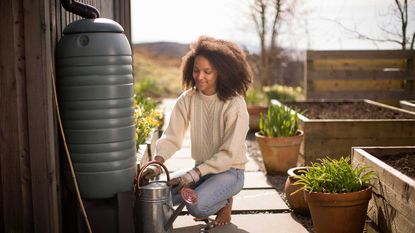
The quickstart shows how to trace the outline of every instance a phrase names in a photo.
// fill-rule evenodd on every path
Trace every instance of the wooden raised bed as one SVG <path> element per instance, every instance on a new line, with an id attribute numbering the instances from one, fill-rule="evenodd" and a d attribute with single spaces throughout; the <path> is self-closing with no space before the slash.
<path id="1" fill-rule="evenodd" d="M 300 115 L 300 127 L 304 132 L 304 139 L 300 151 L 300 163 L 308 164 L 326 156 L 334 158 L 338 158 L 342 156 L 350 156 L 352 146 L 402 146 L 413 145 L 415 141 L 415 112 L 412 112 L 376 102 L 368 100 L 332 101 L 311 101 L 284 102 L 285 105 L 295 108 L 299 108 L 302 111 L 306 110 L 306 112 Z"/>
<path id="2" fill-rule="evenodd" d="M 409 101 L 404 100 L 400 101 L 400 107 L 406 110 L 412 111 L 415 112 L 415 101 Z"/>
<path id="3" fill-rule="evenodd" d="M 410 146 L 406 147 L 370 147 L 352 148 L 352 155 L 353 158 L 352 163 L 356 165 L 364 165 L 369 167 L 374 170 L 379 177 L 379 181 L 374 186 L 372 198 L 369 204 L 368 211 L 369 218 L 377 225 L 381 232 L 396 233 L 411 233 L 415 232 L 415 181 L 413 177 L 415 167 L 413 165 L 415 161 L 415 146 Z M 398 163 L 406 160 L 407 165 L 409 160 L 412 163 L 412 168 L 403 166 Z M 395 165 L 391 166 L 392 162 L 383 162 L 392 160 Z M 411 175 L 410 177 L 402 173 L 401 171 Z"/>

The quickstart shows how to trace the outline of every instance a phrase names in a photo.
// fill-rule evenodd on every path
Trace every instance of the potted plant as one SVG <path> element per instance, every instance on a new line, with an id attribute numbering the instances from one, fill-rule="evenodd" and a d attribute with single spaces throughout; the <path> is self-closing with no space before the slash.
<path id="1" fill-rule="evenodd" d="M 314 226 L 314 230 L 318 233 L 330 233 L 334 232 L 339 233 L 359 233 L 363 232 L 367 211 L 368 203 L 371 198 L 372 192 L 372 186 L 377 178 L 375 173 L 366 166 L 353 166 L 350 162 L 350 157 L 342 157 L 338 160 L 328 158 L 320 159 L 319 162 L 313 163 L 307 167 L 307 172 L 303 174 L 296 176 L 297 180 L 294 184 L 303 185 L 298 191 L 303 189 L 304 197 L 308 205 Z"/>
<path id="2" fill-rule="evenodd" d="M 300 146 L 303 138 L 303 131 L 299 130 L 299 121 L 298 112 L 295 111 L 277 102 L 272 102 L 269 106 L 266 114 L 260 114 L 259 127 L 259 132 L 255 133 L 256 139 L 259 145 L 264 164 L 267 174 L 286 173 L 291 168 L 297 166 L 297 162 L 299 155 Z"/>
<path id="3" fill-rule="evenodd" d="M 254 132 L 259 130 L 259 119 L 260 113 L 263 113 L 267 111 L 268 105 L 268 99 L 265 93 L 259 90 L 255 89 L 249 89 L 246 94 L 245 99 L 245 100 L 247 104 L 247 109 L 249 116 L 249 129 Z"/>
<path id="4" fill-rule="evenodd" d="M 288 202 L 291 209 L 296 213 L 303 215 L 310 215 L 308 205 L 304 198 L 304 196 L 302 192 L 297 192 L 297 190 L 301 189 L 303 186 L 299 184 L 294 184 L 298 180 L 297 176 L 305 174 L 307 171 L 307 167 L 303 166 L 298 166 L 300 167 L 296 167 L 290 168 L 287 172 L 287 178 L 284 187 L 284 191 L 286 195 L 287 202 Z"/>

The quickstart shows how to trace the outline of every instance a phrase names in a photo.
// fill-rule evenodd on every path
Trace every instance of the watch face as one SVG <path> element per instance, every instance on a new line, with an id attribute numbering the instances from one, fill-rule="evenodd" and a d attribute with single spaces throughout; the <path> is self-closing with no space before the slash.
<path id="1" fill-rule="evenodd" d="M 180 192 L 182 197 L 185 202 L 191 204 L 196 203 L 198 199 L 197 194 L 193 189 L 184 187 L 186 188 L 182 188 L 182 190 Z"/>

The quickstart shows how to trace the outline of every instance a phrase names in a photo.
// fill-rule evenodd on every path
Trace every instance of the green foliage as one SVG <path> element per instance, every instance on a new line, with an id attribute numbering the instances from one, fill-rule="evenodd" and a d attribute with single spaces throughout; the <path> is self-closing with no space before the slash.
<path id="1" fill-rule="evenodd" d="M 353 167 L 350 161 L 349 157 L 343 157 L 338 160 L 328 158 L 320 159 L 318 163 L 312 163 L 312 165 L 307 167 L 307 172 L 301 175 L 294 176 L 297 180 L 294 184 L 302 185 L 302 188 L 296 191 L 296 192 L 304 189 L 311 192 L 338 193 L 347 193 L 361 190 L 372 185 L 372 182 L 377 179 L 376 174 L 366 166 Z"/>
<path id="2" fill-rule="evenodd" d="M 162 88 L 159 87 L 161 86 L 157 81 L 156 82 L 157 78 L 153 78 L 145 77 L 135 82 L 134 89 L 135 93 L 137 93 L 141 96 L 145 96 L 158 97 L 162 96 Z"/>
<path id="3" fill-rule="evenodd" d="M 304 96 L 303 91 L 301 87 L 294 87 L 286 86 L 275 84 L 275 85 L 263 87 L 263 92 L 267 94 L 268 99 L 276 99 L 280 101 L 289 101 L 300 100 L 304 99 Z"/>
<path id="4" fill-rule="evenodd" d="M 264 136 L 271 137 L 285 137 L 297 135 L 299 126 L 299 121 L 298 112 L 287 107 L 281 104 L 281 105 L 274 104 L 270 104 L 267 111 L 266 115 L 260 113 L 259 126 L 259 133 Z"/>
<path id="5" fill-rule="evenodd" d="M 245 98 L 246 103 L 249 105 L 264 105 L 264 106 L 268 105 L 268 100 L 269 102 L 267 95 L 263 92 L 259 90 L 253 88 L 249 88 L 247 92 Z"/>
<path id="6" fill-rule="evenodd" d="M 157 108 L 157 107 L 160 103 L 160 101 L 149 97 L 146 97 L 140 94 L 136 94 L 135 97 L 135 103 L 136 105 L 140 105 L 144 110 L 145 112 L 149 112 L 153 109 Z"/>
<path id="7" fill-rule="evenodd" d="M 156 56 L 147 50 L 139 49 L 135 47 L 134 50 L 134 69 L 135 93 L 145 96 L 155 98 L 167 97 L 171 98 L 175 98 L 182 92 L 181 79 L 180 62 L 181 62 L 180 58 L 174 58 Z"/>
<path id="8" fill-rule="evenodd" d="M 159 102 L 155 100 L 148 97 L 146 98 L 142 96 L 135 96 L 135 111 L 136 133 L 136 146 L 138 150 L 140 144 L 144 144 L 152 131 L 155 129 L 162 127 L 164 119 L 163 118 L 163 114 L 161 110 L 157 108 Z"/>

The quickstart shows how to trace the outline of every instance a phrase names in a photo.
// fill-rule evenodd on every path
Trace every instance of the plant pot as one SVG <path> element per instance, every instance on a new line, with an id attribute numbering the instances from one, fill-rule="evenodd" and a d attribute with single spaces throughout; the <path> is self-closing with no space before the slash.
<path id="1" fill-rule="evenodd" d="M 259 145 L 263 160 L 266 171 L 268 175 L 285 173 L 291 168 L 297 166 L 297 162 L 299 155 L 300 146 L 304 135 L 303 131 L 299 130 L 297 136 L 285 137 L 266 137 L 255 132 L 256 139 Z"/>
<path id="2" fill-rule="evenodd" d="M 254 132 L 259 130 L 259 123 L 260 113 L 266 113 L 268 108 L 267 106 L 255 105 L 249 105 L 248 104 L 247 109 L 249 116 L 249 131 Z"/>
<path id="3" fill-rule="evenodd" d="M 365 221 L 367 214 L 368 203 L 371 198 L 372 190 L 370 187 L 360 191 L 348 193 L 341 193 L 337 194 L 333 193 L 308 192 L 307 189 L 303 191 L 305 199 L 308 203 L 314 227 L 315 233 L 362 233 L 364 228 Z"/>
<path id="4" fill-rule="evenodd" d="M 285 191 L 287 200 L 290 206 L 293 211 L 299 214 L 306 215 L 310 215 L 309 211 L 308 204 L 305 200 L 303 192 L 301 191 L 295 192 L 298 190 L 302 188 L 304 186 L 297 184 L 293 184 L 298 180 L 294 176 L 303 174 L 307 171 L 307 167 L 293 167 L 295 168 L 290 168 L 287 172 L 288 176 L 285 183 L 284 190 Z"/>

